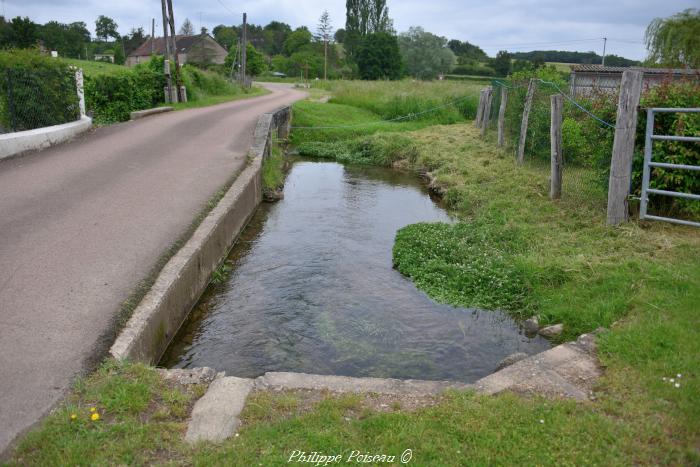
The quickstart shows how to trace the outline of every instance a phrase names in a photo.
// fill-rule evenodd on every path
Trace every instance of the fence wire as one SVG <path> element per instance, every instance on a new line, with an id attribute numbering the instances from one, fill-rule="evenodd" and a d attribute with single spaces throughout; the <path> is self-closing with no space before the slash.
<path id="1" fill-rule="evenodd" d="M 71 71 L 34 70 L 21 68 L 11 68 L 0 69 L 0 133 L 7 133 L 28 130 L 66 123 L 80 119 L 79 103 L 76 88 L 75 72 Z"/>
<path id="2" fill-rule="evenodd" d="M 561 94 L 565 97 L 562 128 L 562 156 L 563 160 L 562 183 L 562 199 L 585 204 L 595 209 L 605 209 L 606 203 L 610 161 L 614 134 L 614 123 L 617 95 L 610 93 L 601 93 L 584 100 L 575 100 L 566 94 L 556 83 L 539 80 L 534 80 L 534 90 L 525 143 L 524 165 L 535 173 L 544 189 L 548 190 L 550 181 L 551 145 L 550 137 L 551 117 L 551 95 Z M 528 82 L 517 82 L 502 80 L 492 80 L 493 91 L 488 132 L 495 135 L 501 99 L 501 89 L 507 90 L 507 102 L 504 123 L 505 146 L 516 159 L 528 86 Z"/>

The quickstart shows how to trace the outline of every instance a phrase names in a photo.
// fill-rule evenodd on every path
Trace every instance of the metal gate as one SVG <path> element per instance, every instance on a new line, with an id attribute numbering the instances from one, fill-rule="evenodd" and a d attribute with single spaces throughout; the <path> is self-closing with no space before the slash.
<path id="1" fill-rule="evenodd" d="M 657 135 L 653 135 L 655 113 L 700 113 L 700 108 L 649 108 L 647 111 L 647 123 L 646 127 L 643 174 L 640 208 L 640 219 L 663 221 L 679 224 L 700 227 L 700 222 L 696 222 L 652 215 L 647 213 L 648 201 L 648 195 L 652 194 L 696 200 L 700 201 L 700 194 L 695 194 L 654 189 L 649 187 L 651 168 L 656 167 L 678 170 L 683 170 L 700 171 L 700 166 L 694 165 L 675 164 L 652 161 L 652 149 L 653 141 L 671 141 L 694 142 L 700 143 L 700 137 L 689 136 Z"/>

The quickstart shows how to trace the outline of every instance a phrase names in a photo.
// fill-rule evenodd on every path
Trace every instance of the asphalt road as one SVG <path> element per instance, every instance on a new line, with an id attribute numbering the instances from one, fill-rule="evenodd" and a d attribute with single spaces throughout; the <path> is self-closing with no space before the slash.
<path id="1" fill-rule="evenodd" d="M 183 234 L 210 197 L 244 164 L 258 116 L 304 97 L 304 93 L 283 85 L 268 85 L 272 93 L 265 96 L 203 108 L 173 112 L 94 130 L 70 143 L 0 162 L 0 454 L 20 434 L 39 420 L 65 395 L 76 375 L 90 369 L 97 355 L 107 349 L 100 338 L 109 334 L 120 306 L 156 263 L 161 254 Z"/>

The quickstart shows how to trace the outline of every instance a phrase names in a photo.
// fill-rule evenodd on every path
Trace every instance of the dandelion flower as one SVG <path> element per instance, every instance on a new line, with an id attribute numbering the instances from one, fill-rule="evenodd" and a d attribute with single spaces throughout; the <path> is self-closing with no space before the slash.
<path id="1" fill-rule="evenodd" d="M 97 421 L 101 418 L 100 417 L 99 413 L 95 412 L 93 414 L 92 412 L 91 419 L 93 421 Z"/>
<path id="2" fill-rule="evenodd" d="M 72 420 L 76 420 L 77 418 L 77 414 L 73 413 L 70 415 L 70 419 Z"/>
<path id="3" fill-rule="evenodd" d="M 91 413 L 95 413 L 96 412 L 96 408 L 95 407 L 91 407 L 90 410 Z"/>

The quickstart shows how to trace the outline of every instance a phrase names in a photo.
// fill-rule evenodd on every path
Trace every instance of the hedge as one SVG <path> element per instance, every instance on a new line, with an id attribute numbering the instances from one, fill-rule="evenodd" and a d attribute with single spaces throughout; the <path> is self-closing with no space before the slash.
<path id="1" fill-rule="evenodd" d="M 35 49 L 25 50 L 14 50 L 0 51 L 0 125 L 4 131 L 23 131 L 75 121 L 80 117 L 74 70 L 66 64 L 40 53 Z"/>

